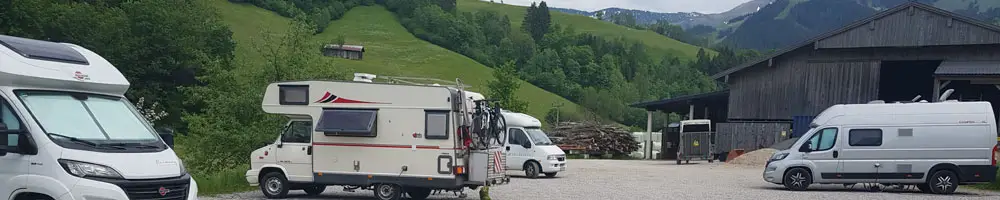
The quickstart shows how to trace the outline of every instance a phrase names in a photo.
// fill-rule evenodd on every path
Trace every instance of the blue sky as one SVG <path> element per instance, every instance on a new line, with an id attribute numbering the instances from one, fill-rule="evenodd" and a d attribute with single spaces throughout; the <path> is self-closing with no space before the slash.
<path id="1" fill-rule="evenodd" d="M 550 7 L 569 8 L 588 11 L 594 11 L 610 7 L 614 7 L 643 10 L 658 12 L 689 12 L 712 13 L 718 13 L 726 11 L 750 0 L 546 0 L 547 5 Z M 522 5 L 526 6 L 534 2 L 540 2 L 540 0 L 503 0 L 503 2 L 507 4 Z M 501 0 L 492 0 L 499 3 Z"/>

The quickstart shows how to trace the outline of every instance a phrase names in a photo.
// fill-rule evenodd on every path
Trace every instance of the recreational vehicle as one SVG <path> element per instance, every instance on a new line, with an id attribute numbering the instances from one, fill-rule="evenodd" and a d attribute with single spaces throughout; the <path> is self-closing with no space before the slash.
<path id="1" fill-rule="evenodd" d="M 343 186 L 345 191 L 360 189 L 373 190 L 377 199 L 399 199 L 405 194 L 414 199 L 424 199 L 435 190 L 461 191 L 465 188 L 475 189 L 482 186 L 506 184 L 510 179 L 503 171 L 505 158 L 500 148 L 499 135 L 504 129 L 499 119 L 499 107 L 489 107 L 479 94 L 468 92 L 458 86 L 377 83 L 372 81 L 377 76 L 358 73 L 354 82 L 318 81 L 299 81 L 271 83 L 266 89 L 262 105 L 264 112 L 287 116 L 289 120 L 275 142 L 250 153 L 251 169 L 245 174 L 250 185 L 258 185 L 266 197 L 283 198 L 289 190 L 303 190 L 308 194 L 320 194 L 329 186 Z"/>
<path id="2" fill-rule="evenodd" d="M 949 101 L 929 103 L 925 102 L 909 103 L 887 103 L 876 101 L 869 104 L 835 105 L 821 112 L 811 123 L 811 129 L 788 149 L 776 152 L 767 163 L 763 176 L 764 181 L 782 185 L 792 190 L 805 190 L 812 184 L 841 184 L 850 185 L 863 183 L 877 189 L 882 185 L 913 186 L 924 192 L 939 194 L 953 193 L 960 184 L 993 182 L 996 178 L 997 169 L 996 150 L 997 124 L 990 102 L 965 102 Z"/>
<path id="3" fill-rule="evenodd" d="M 113 65 L 99 55 L 78 45 L 52 42 L 0 35 L 0 135 L 0 195 L 12 200 L 57 199 L 63 200 L 100 199 L 197 199 L 197 185 L 186 171 L 181 161 L 171 149 L 172 142 L 169 138 L 165 141 L 124 96 L 131 84 Z"/>
<path id="4" fill-rule="evenodd" d="M 507 111 L 502 113 L 506 124 L 508 128 L 506 132 L 506 142 L 504 145 L 507 159 L 506 166 L 508 170 L 523 170 L 526 177 L 533 178 L 537 178 L 541 173 L 548 177 L 554 177 L 559 172 L 565 171 L 566 165 L 566 157 L 564 152 L 550 140 L 546 134 L 541 129 L 542 124 L 539 120 L 527 114 L 511 112 Z"/>

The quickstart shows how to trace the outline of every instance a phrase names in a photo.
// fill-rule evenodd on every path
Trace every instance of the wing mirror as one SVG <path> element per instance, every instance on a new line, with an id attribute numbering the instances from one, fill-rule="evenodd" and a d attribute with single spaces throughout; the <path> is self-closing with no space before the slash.
<path id="1" fill-rule="evenodd" d="M 525 148 L 531 148 L 532 146 L 533 145 L 529 142 L 524 142 L 520 145 L 523 146 Z"/>
<path id="2" fill-rule="evenodd" d="M 7 154 L 7 150 L 9 142 L 8 140 L 9 138 L 9 134 L 5 132 L 9 129 L 7 127 L 4 123 L 0 122 L 0 156 L 4 156 Z"/>
<path id="3" fill-rule="evenodd" d="M 163 128 L 157 131 L 159 135 L 164 142 L 168 147 L 173 148 L 174 146 L 174 133 L 172 129 L 167 128 Z"/>
<path id="4" fill-rule="evenodd" d="M 811 141 L 807 141 L 801 145 L 799 149 L 800 152 L 805 152 L 807 153 L 812 151 L 812 147 L 811 149 L 812 144 Z"/>

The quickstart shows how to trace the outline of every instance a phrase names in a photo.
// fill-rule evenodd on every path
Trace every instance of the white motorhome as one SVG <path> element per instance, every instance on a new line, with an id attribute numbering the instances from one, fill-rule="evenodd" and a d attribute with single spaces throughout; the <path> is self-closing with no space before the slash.
<path id="1" fill-rule="evenodd" d="M 267 87 L 262 104 L 264 112 L 288 116 L 289 122 L 274 143 L 251 152 L 251 169 L 245 174 L 250 185 L 259 185 L 262 192 L 269 198 L 282 198 L 291 190 L 302 190 L 313 195 L 321 193 L 329 186 L 343 186 L 345 191 L 370 188 L 379 199 L 398 199 L 407 194 L 414 199 L 424 199 L 434 190 L 460 191 L 464 188 L 476 189 L 481 186 L 506 184 L 510 178 L 503 173 L 503 153 L 497 140 L 498 134 L 489 138 L 479 133 L 472 121 L 484 119 L 480 109 L 475 108 L 482 96 L 459 88 L 431 85 L 413 85 L 373 83 L 374 75 L 357 73 L 355 82 L 317 81 L 301 81 L 272 83 Z"/>
<path id="2" fill-rule="evenodd" d="M 129 88 L 129 82 L 113 65 L 96 53 L 74 44 L 50 42 L 0 35 L 0 122 L 0 196 L 14 200 L 56 199 L 61 200 L 104 199 L 197 199 L 197 185 L 185 170 L 180 160 L 171 149 L 171 140 L 164 141 L 128 100 L 123 96 Z"/>
<path id="3" fill-rule="evenodd" d="M 565 171 L 566 167 L 566 157 L 564 152 L 550 140 L 548 136 L 541 129 L 542 124 L 539 120 L 527 114 L 504 111 L 503 115 L 508 129 L 504 146 L 507 156 L 507 160 L 506 165 L 508 170 L 521 170 L 525 172 L 525 176 L 532 178 L 537 178 L 541 173 L 548 177 L 554 177 L 559 172 Z"/>
<path id="4" fill-rule="evenodd" d="M 925 192 L 940 194 L 953 193 L 960 184 L 992 182 L 996 179 L 997 165 L 994 153 L 997 149 L 997 126 L 992 107 L 989 102 L 966 102 L 947 101 L 931 103 L 891 103 L 877 102 L 866 104 L 835 105 L 823 111 L 812 122 L 811 129 L 788 149 L 775 152 L 768 163 L 762 177 L 768 182 L 782 185 L 793 190 L 806 190 L 810 184 L 839 184 L 878 183 L 883 185 L 914 186 Z"/>

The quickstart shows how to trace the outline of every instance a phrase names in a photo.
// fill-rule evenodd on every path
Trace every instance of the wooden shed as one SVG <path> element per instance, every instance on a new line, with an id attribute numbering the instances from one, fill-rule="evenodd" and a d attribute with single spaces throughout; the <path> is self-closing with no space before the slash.
<path id="1" fill-rule="evenodd" d="M 324 56 L 339 57 L 347 59 L 359 60 L 363 59 L 363 55 L 365 51 L 364 46 L 356 45 L 346 45 L 331 44 L 325 45 L 322 49 Z"/>
<path id="2" fill-rule="evenodd" d="M 712 76 L 727 88 L 727 104 L 713 106 L 724 110 L 726 123 L 784 123 L 791 124 L 794 119 L 808 119 L 834 104 L 866 103 L 874 100 L 883 100 L 887 102 L 911 101 L 919 95 L 919 100 L 934 101 L 946 89 L 956 89 L 950 98 L 965 101 L 979 100 L 992 102 L 996 110 L 1000 106 L 1000 67 L 1000 27 L 921 3 L 909 2 L 853 23 L 849 25 L 756 60 L 738 65 Z M 685 111 L 659 109 L 667 106 L 647 103 L 634 104 L 651 112 L 656 111 L 685 113 Z M 760 131 L 741 129 L 748 133 L 774 134 L 777 130 Z M 699 99 L 689 99 L 690 105 L 698 105 Z M 696 113 L 700 109 L 688 109 Z"/>

